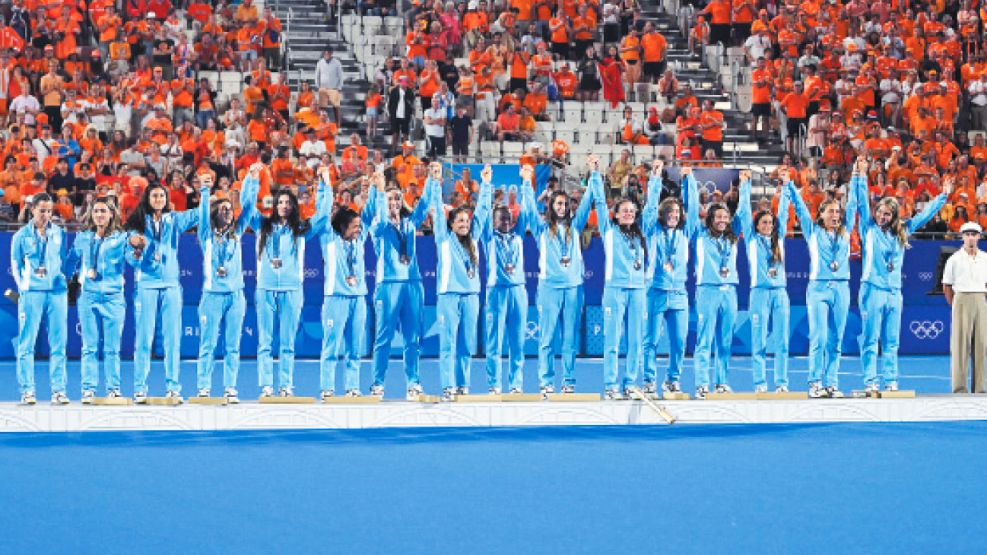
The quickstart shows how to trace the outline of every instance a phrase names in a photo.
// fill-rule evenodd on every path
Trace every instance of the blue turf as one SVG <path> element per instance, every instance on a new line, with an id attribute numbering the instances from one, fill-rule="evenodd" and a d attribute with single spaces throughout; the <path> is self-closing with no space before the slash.
<path id="1" fill-rule="evenodd" d="M 941 356 L 913 356 L 900 358 L 901 388 L 914 389 L 922 393 L 949 393 L 950 389 L 949 357 Z M 576 372 L 579 391 L 602 392 L 602 361 L 598 359 L 578 359 Z M 319 362 L 311 360 L 297 360 L 295 375 L 296 394 L 317 395 L 319 390 Z M 737 391 L 748 391 L 753 389 L 750 358 L 737 356 L 731 363 L 730 382 Z M 860 359 L 856 357 L 844 357 L 840 372 L 841 388 L 845 391 L 863 388 Z M 239 388 L 242 398 L 254 398 L 259 394 L 255 360 L 243 360 L 239 380 Z M 0 400 L 15 400 L 18 396 L 13 361 L 2 361 L 0 365 Z M 389 368 L 386 386 L 386 398 L 404 397 L 404 382 L 403 363 L 394 358 Z M 437 394 L 440 390 L 437 359 L 424 359 L 421 364 L 421 375 L 426 392 Z M 790 381 L 794 389 L 806 390 L 808 359 L 804 357 L 793 357 L 790 366 Z M 196 390 L 196 361 L 183 361 L 181 380 L 186 395 L 194 395 Z M 486 393 L 485 365 L 483 359 L 473 359 L 471 386 L 474 392 Z M 149 381 L 151 395 L 164 395 L 163 368 L 160 361 L 153 361 Z M 70 361 L 68 367 L 69 384 L 68 392 L 75 401 L 80 396 L 80 371 L 78 361 Z M 524 370 L 524 382 L 526 391 L 537 392 L 538 386 L 536 359 L 527 359 Z M 37 390 L 40 398 L 49 394 L 46 361 L 38 361 L 36 368 Z M 131 395 L 133 377 L 132 366 L 129 361 L 123 363 L 122 380 L 124 394 Z M 694 388 L 692 358 L 686 360 L 682 386 L 690 393 Z M 361 389 L 366 392 L 370 384 L 370 363 L 364 362 L 361 372 Z M 213 379 L 213 395 L 221 393 L 221 365 L 217 364 Z M 337 393 L 342 389 L 341 366 L 337 373 Z M 665 360 L 659 360 L 659 377 L 664 376 Z M 768 380 L 772 379 L 771 363 L 769 358 Z M 623 376 L 624 361 L 620 360 L 620 371 Z M 562 376 L 558 367 L 557 376 Z"/>
<path id="2" fill-rule="evenodd" d="M 981 464 L 987 447 L 987 423 L 933 424 L 746 425 L 613 428 L 452 429 L 188 433 L 0 434 L 1 553 L 186 553 L 190 552 L 279 553 L 655 553 L 955 553 L 982 552 L 983 516 L 987 511 Z"/>

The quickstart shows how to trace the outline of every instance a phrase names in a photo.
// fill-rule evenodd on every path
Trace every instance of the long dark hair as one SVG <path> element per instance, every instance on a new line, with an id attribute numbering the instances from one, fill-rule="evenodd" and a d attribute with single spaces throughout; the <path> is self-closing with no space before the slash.
<path id="1" fill-rule="evenodd" d="M 761 210 L 756 213 L 754 218 L 755 232 L 758 225 L 762 218 L 767 217 L 772 218 L 772 227 L 770 235 L 770 243 L 772 259 L 775 262 L 781 262 L 783 257 L 782 256 L 778 225 L 778 220 L 770 210 Z"/>
<path id="2" fill-rule="evenodd" d="M 705 218 L 705 225 L 708 230 L 712 230 L 713 222 L 717 211 L 723 210 L 730 214 L 729 208 L 723 203 L 712 203 L 708 209 Z M 728 224 L 721 236 L 725 238 L 732 243 L 737 242 L 737 237 L 734 232 L 732 225 Z"/>
<path id="3" fill-rule="evenodd" d="M 463 236 L 453 233 L 453 234 L 460 243 L 463 248 L 469 255 L 471 264 L 475 266 L 478 262 L 478 255 L 474 243 L 469 235 Z M 458 206 L 450 211 L 447 218 L 447 226 L 450 232 L 454 222 L 459 215 L 463 213 L 470 214 L 470 208 L 466 206 Z M 440 206 L 438 209 L 443 210 Z"/>
<path id="4" fill-rule="evenodd" d="M 162 190 L 165 194 L 166 200 L 165 206 L 162 210 L 162 214 L 170 212 L 172 210 L 167 188 L 160 183 L 154 182 L 147 185 L 144 190 L 137 208 L 130 215 L 127 220 L 125 228 L 129 231 L 137 231 L 143 235 L 146 231 L 146 217 L 154 213 L 154 209 L 150 206 L 150 195 L 153 190 L 158 189 Z"/>
<path id="5" fill-rule="evenodd" d="M 385 188 L 385 195 L 384 202 L 387 202 L 387 196 L 392 192 L 397 192 L 401 201 L 400 217 L 403 218 L 409 216 L 412 212 L 412 211 L 405 201 L 403 189 L 396 185 L 391 185 Z M 418 202 L 424 202 L 423 198 L 419 198 Z"/>
<path id="6" fill-rule="evenodd" d="M 273 230 L 274 224 L 280 220 L 278 216 L 278 202 L 281 197 L 288 196 L 292 209 L 286 220 L 286 224 L 291 228 L 293 237 L 303 236 L 308 229 L 310 223 L 301 220 L 298 201 L 294 193 L 287 189 L 282 189 L 275 192 L 273 196 L 274 200 L 274 205 L 271 216 L 262 218 L 260 237 L 260 245 L 258 255 L 262 255 L 268 238 Z"/>
<path id="7" fill-rule="evenodd" d="M 105 231 L 105 235 L 108 236 L 121 229 L 120 212 L 114 197 L 102 196 L 95 198 L 86 213 L 86 228 L 91 231 L 96 232 L 97 227 L 93 219 L 93 208 L 98 204 L 105 204 L 111 212 L 111 217 L 108 225 Z"/>
<path id="8" fill-rule="evenodd" d="M 614 212 L 611 218 L 612 222 L 618 227 L 623 234 L 632 240 L 637 238 L 642 249 L 646 251 L 646 243 L 637 218 L 629 225 L 625 226 L 618 223 L 617 218 L 617 212 L 622 204 L 629 203 L 639 210 L 638 204 L 632 199 L 628 197 L 619 197 L 614 204 Z"/>
<path id="9" fill-rule="evenodd" d="M 553 236 L 557 236 L 557 228 L 560 223 L 568 224 L 571 220 L 570 196 L 563 191 L 557 191 L 551 194 L 546 212 L 546 220 L 549 226 L 549 231 Z M 566 199 L 566 216 L 560 219 L 556 214 L 554 208 L 554 201 L 560 197 Z M 572 229 L 567 227 L 567 236 L 564 238 L 567 244 Z"/>
<path id="10" fill-rule="evenodd" d="M 236 226 L 236 220 L 234 219 L 223 233 L 220 233 L 220 224 L 218 220 L 219 214 L 219 208 L 224 204 L 228 204 L 232 206 L 231 200 L 225 199 L 218 200 L 211 204 L 210 209 L 210 222 L 213 232 L 224 236 L 229 239 L 234 237 Z"/>

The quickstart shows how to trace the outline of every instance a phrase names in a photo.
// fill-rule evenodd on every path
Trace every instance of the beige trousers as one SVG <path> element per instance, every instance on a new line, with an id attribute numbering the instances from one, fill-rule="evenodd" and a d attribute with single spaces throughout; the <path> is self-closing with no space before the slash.
<path id="1" fill-rule="evenodd" d="M 973 371 L 973 393 L 985 393 L 985 356 L 987 356 L 987 343 L 984 338 L 987 333 L 987 299 L 983 293 L 955 293 L 952 304 L 951 361 L 952 389 L 954 393 L 968 393 L 968 371 L 972 357 Z"/>

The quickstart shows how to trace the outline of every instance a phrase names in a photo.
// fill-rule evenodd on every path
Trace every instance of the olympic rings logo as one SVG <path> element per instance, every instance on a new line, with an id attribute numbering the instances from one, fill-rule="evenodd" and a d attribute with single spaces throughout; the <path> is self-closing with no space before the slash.
<path id="1" fill-rule="evenodd" d="M 315 269 L 311 268 L 306 268 L 304 271 L 304 278 L 307 279 L 311 278 L 315 278 L 319 276 L 319 271 Z"/>
<path id="2" fill-rule="evenodd" d="M 936 339 L 944 330 L 944 323 L 940 320 L 934 321 L 912 321 L 909 326 L 910 330 L 915 337 L 921 340 L 930 339 Z"/>
<path id="3" fill-rule="evenodd" d="M 925 281 L 931 281 L 933 278 L 933 273 L 931 272 L 920 272 L 919 275 L 920 280 Z"/>

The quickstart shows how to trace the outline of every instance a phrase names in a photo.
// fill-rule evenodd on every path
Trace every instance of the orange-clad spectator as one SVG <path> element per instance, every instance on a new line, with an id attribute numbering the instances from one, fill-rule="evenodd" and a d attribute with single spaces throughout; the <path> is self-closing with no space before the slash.
<path id="1" fill-rule="evenodd" d="M 256 6 L 254 6 L 252 0 L 242 0 L 235 13 L 234 18 L 237 22 L 244 23 L 252 23 L 258 21 L 259 15 Z"/>
<path id="2" fill-rule="evenodd" d="M 757 62 L 757 68 L 751 73 L 752 91 L 752 105 L 751 112 L 753 121 L 754 138 L 759 141 L 770 132 L 771 103 L 773 78 L 765 58 L 761 57 Z"/>
<path id="3" fill-rule="evenodd" d="M 794 90 L 781 99 L 780 105 L 784 111 L 787 117 L 787 141 L 789 151 L 792 151 L 794 143 L 800 135 L 806 135 L 802 128 L 807 124 L 807 111 L 809 100 L 803 89 L 803 84 L 797 81 L 794 85 Z"/>
<path id="4" fill-rule="evenodd" d="M 723 154 L 723 137 L 724 115 L 718 110 L 714 106 L 712 101 L 707 99 L 703 103 L 703 109 L 700 115 L 699 122 L 701 133 L 703 152 L 711 150 L 715 153 L 718 158 L 722 158 Z"/>
<path id="5" fill-rule="evenodd" d="M 730 0 L 712 0 L 701 13 L 708 15 L 710 19 L 710 42 L 714 44 L 721 41 L 724 45 L 730 44 L 730 37 L 733 7 Z"/>
<path id="6" fill-rule="evenodd" d="M 505 140 L 517 140 L 520 126 L 520 118 L 515 109 L 514 104 L 509 103 L 501 114 L 497 117 L 496 124 L 496 137 L 501 143 Z"/>
<path id="7" fill-rule="evenodd" d="M 639 82 L 642 70 L 641 67 L 641 58 L 642 50 L 639 30 L 632 26 L 627 35 L 625 35 L 620 44 L 619 49 L 620 57 L 624 64 L 624 77 L 627 84 L 633 87 L 635 83 Z"/>
<path id="8" fill-rule="evenodd" d="M 563 59 L 569 59 L 570 27 L 568 19 L 560 14 L 550 19 L 548 24 L 549 28 L 551 43 L 551 51 L 559 56 Z"/>
<path id="9" fill-rule="evenodd" d="M 653 22 L 648 21 L 645 25 L 643 34 L 640 40 L 642 49 L 643 63 L 643 72 L 645 79 L 655 84 L 665 71 L 665 53 L 667 46 L 667 42 L 664 36 L 656 30 Z"/>
<path id="10" fill-rule="evenodd" d="M 381 113 L 383 98 L 380 92 L 379 86 L 374 82 L 370 87 L 365 100 L 367 132 L 368 137 L 372 137 L 376 136 L 378 119 Z"/>
<path id="11" fill-rule="evenodd" d="M 563 99 L 573 99 L 576 93 L 578 82 L 578 76 L 570 69 L 568 64 L 562 63 L 558 71 L 552 76 L 558 89 Z"/>
<path id="12" fill-rule="evenodd" d="M 522 106 L 528 109 L 534 119 L 544 121 L 548 119 L 547 112 L 547 107 L 548 99 L 541 84 L 539 83 L 533 83 L 531 91 L 525 97 Z"/>

